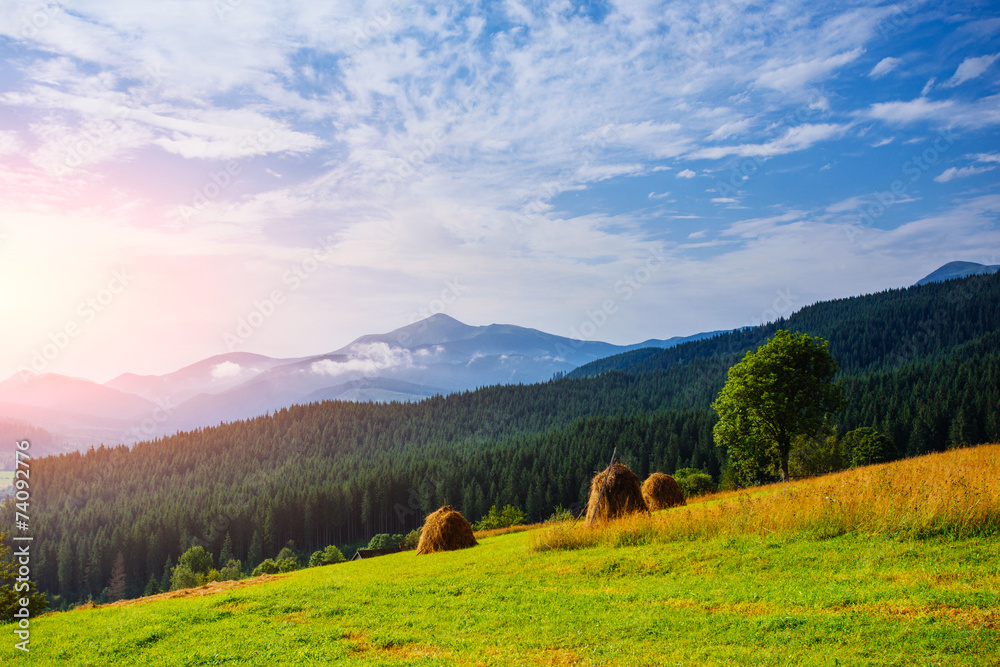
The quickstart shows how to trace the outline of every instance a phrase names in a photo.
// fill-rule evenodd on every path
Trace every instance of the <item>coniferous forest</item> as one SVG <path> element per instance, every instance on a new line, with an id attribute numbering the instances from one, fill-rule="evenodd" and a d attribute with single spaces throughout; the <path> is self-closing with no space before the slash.
<path id="1" fill-rule="evenodd" d="M 868 426 L 889 437 L 895 459 L 1000 439 L 1000 277 L 999 273 L 815 304 L 784 320 L 662 350 L 641 350 L 594 362 L 565 377 L 536 385 L 494 386 L 410 404 L 327 402 L 289 408 L 268 416 L 179 434 L 129 448 L 114 445 L 32 462 L 32 519 L 40 537 L 34 569 L 40 589 L 66 603 L 98 596 L 122 561 L 128 595 L 138 596 L 149 579 L 160 580 L 188 547 L 200 543 L 218 559 L 228 535 L 232 555 L 250 568 L 291 542 L 306 551 L 363 541 L 377 533 L 404 533 L 419 526 L 427 513 L 448 502 L 474 522 L 495 506 L 517 505 L 535 522 L 548 516 L 558 507 L 578 507 L 594 470 L 606 465 L 613 446 L 642 479 L 651 472 L 698 468 L 725 484 L 727 457 L 712 441 L 716 414 L 708 407 L 725 382 L 727 369 L 782 328 L 825 338 L 838 365 L 848 407 L 829 425 L 834 437 Z"/>

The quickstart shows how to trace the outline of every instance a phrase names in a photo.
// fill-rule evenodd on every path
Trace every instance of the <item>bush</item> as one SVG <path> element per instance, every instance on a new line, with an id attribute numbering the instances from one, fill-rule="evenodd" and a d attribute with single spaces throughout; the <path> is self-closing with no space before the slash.
<path id="1" fill-rule="evenodd" d="M 188 549 L 179 559 L 178 566 L 186 566 L 193 574 L 207 574 L 214 565 L 212 556 L 200 546 L 196 546 Z"/>
<path id="2" fill-rule="evenodd" d="M 219 573 L 218 577 L 220 581 L 235 581 L 242 578 L 242 570 L 241 561 L 233 559 L 230 559 Z"/>
<path id="3" fill-rule="evenodd" d="M 322 550 L 318 550 L 311 555 L 309 561 L 309 567 L 313 567 L 318 566 L 324 563 L 331 563 L 342 562 L 346 560 L 341 551 L 335 545 L 331 545 Z"/>
<path id="4" fill-rule="evenodd" d="M 554 510 L 553 514 L 546 520 L 546 523 L 555 523 L 574 519 L 573 513 L 570 509 L 564 508 L 560 505 L 557 505 Z"/>
<path id="5" fill-rule="evenodd" d="M 479 531 L 484 531 L 524 524 L 526 518 L 522 510 L 514 506 L 508 505 L 501 511 L 496 506 L 492 507 L 487 515 L 474 525 L 474 530 Z"/>
<path id="6" fill-rule="evenodd" d="M 300 563 L 298 554 L 290 547 L 286 546 L 280 550 L 278 554 L 274 559 L 275 562 L 279 562 L 285 560 L 290 560 L 294 561 L 296 565 L 296 569 L 299 567 Z"/>
<path id="7" fill-rule="evenodd" d="M 400 534 L 378 534 L 373 536 L 366 548 L 369 549 L 389 549 L 398 547 L 399 544 L 404 541 L 405 537 Z"/>
<path id="8" fill-rule="evenodd" d="M 278 566 L 274 559 L 269 558 L 261 562 L 252 572 L 252 577 L 257 577 L 266 574 L 271 575 L 279 572 Z"/>
<path id="9" fill-rule="evenodd" d="M 419 527 L 406 535 L 402 543 L 403 550 L 415 550 L 419 542 L 421 531 Z"/>
<path id="10" fill-rule="evenodd" d="M 867 427 L 862 427 L 848 433 L 844 437 L 844 447 L 850 455 L 852 465 L 856 467 L 891 461 L 895 456 L 895 449 L 891 440 L 887 437 L 873 428 Z"/>
<path id="11" fill-rule="evenodd" d="M 711 476 L 698 469 L 690 468 L 684 468 L 676 471 L 673 476 L 678 485 L 684 494 L 685 498 L 689 498 L 716 491 L 716 486 Z"/>
<path id="12" fill-rule="evenodd" d="M 195 587 L 199 585 L 197 575 L 192 571 L 188 565 L 178 565 L 173 568 L 171 575 L 171 581 L 170 590 L 176 590 Z"/>

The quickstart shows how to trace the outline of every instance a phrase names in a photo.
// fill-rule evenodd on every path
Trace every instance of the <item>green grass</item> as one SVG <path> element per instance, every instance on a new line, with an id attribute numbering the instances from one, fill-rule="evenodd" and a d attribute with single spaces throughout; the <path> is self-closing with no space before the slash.
<path id="1" fill-rule="evenodd" d="M 484 538 L 478 548 L 416 557 L 412 552 L 297 572 L 279 580 L 208 595 L 53 614 L 32 621 L 31 655 L 19 655 L 25 664 L 58 665 L 804 665 L 1000 665 L 1000 541 L 991 538 L 905 540 L 849 534 L 829 539 L 749 536 L 622 547 L 598 546 L 581 550 L 536 552 L 530 548 L 531 531 Z M 18 656 L 10 626 L 3 626 L 0 662 Z"/>

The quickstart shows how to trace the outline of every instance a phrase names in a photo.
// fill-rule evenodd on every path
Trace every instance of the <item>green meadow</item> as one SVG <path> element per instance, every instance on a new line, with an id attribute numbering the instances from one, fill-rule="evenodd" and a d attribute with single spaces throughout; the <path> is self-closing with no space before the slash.
<path id="1" fill-rule="evenodd" d="M 622 548 L 608 547 L 539 553 L 529 548 L 530 531 L 482 539 L 478 548 L 419 557 L 410 552 L 375 559 L 303 570 L 272 581 L 206 595 L 51 614 L 33 621 L 30 654 L 17 656 L 12 633 L 0 649 L 2 659 L 49 665 L 761 665 L 1000 665 L 1000 542 L 991 539 L 902 541 L 848 535 L 827 539 L 725 539 Z"/>

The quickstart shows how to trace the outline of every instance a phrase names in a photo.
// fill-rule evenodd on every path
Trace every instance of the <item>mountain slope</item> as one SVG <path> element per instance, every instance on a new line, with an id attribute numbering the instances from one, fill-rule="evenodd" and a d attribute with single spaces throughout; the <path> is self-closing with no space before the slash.
<path id="1" fill-rule="evenodd" d="M 973 262 L 957 261 L 946 264 L 933 272 L 916 283 L 916 285 L 921 285 L 975 275 L 989 274 L 1000 271 L 1000 265 L 985 265 Z"/>

